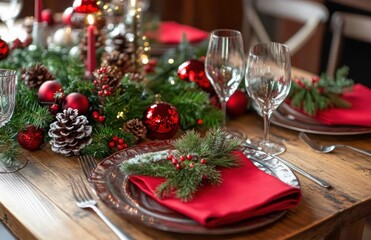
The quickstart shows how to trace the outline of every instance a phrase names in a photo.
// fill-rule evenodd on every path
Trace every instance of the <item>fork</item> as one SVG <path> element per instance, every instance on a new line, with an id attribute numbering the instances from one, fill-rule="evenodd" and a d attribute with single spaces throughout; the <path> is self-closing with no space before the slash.
<path id="1" fill-rule="evenodd" d="M 78 159 L 80 165 L 86 178 L 90 183 L 91 181 L 91 180 L 90 176 L 92 171 L 97 165 L 97 164 L 92 155 L 88 155 L 86 156 L 80 156 Z"/>
<path id="2" fill-rule="evenodd" d="M 90 208 L 94 210 L 97 214 L 112 230 L 121 240 L 133 240 L 127 234 L 117 227 L 101 212 L 97 206 L 97 202 L 93 199 L 86 186 L 83 182 L 83 180 L 80 175 L 78 180 L 74 180 L 70 175 L 70 182 L 72 190 L 73 195 L 75 199 L 76 205 L 81 208 Z"/>
<path id="3" fill-rule="evenodd" d="M 357 152 L 364 154 L 368 156 L 371 156 L 371 153 L 361 149 L 347 145 L 339 144 L 325 145 L 321 145 L 309 138 L 308 135 L 303 132 L 300 132 L 299 134 L 299 138 L 304 141 L 307 145 L 315 150 L 315 151 L 323 153 L 328 153 L 333 151 L 337 147 L 350 149 Z"/>

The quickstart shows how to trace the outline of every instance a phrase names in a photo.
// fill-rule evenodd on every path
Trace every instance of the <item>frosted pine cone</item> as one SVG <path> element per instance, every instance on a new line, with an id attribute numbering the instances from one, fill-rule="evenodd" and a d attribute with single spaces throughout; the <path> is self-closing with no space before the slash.
<path id="1" fill-rule="evenodd" d="M 60 113 L 58 113 L 56 117 L 57 121 L 53 122 L 50 127 L 48 134 L 51 138 L 50 143 L 52 150 L 57 153 L 60 153 L 66 156 L 79 155 L 80 151 L 87 145 L 91 143 L 92 139 L 91 136 L 92 130 L 92 126 L 88 125 L 88 121 L 86 117 L 82 115 L 78 115 L 78 111 L 75 109 L 69 108 Z"/>
<path id="2" fill-rule="evenodd" d="M 54 80 L 55 78 L 49 71 L 45 66 L 40 63 L 36 63 L 34 67 L 26 68 L 22 69 L 22 79 L 25 83 L 30 89 L 37 89 L 46 81 L 50 80 Z"/>
<path id="3" fill-rule="evenodd" d="M 131 120 L 130 120 L 124 124 L 123 129 L 126 132 L 134 134 L 134 135 L 140 139 L 146 138 L 145 137 L 147 133 L 147 130 L 145 126 L 144 127 L 143 122 L 137 119 L 133 119 Z"/>

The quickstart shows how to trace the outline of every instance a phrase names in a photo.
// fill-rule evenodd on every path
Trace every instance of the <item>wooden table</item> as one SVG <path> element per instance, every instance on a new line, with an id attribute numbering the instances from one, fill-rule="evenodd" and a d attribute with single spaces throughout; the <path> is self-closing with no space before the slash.
<path id="1" fill-rule="evenodd" d="M 114 222 L 129 233 L 135 239 L 223 239 L 316 239 L 324 237 L 334 239 L 340 236 L 340 230 L 344 230 L 341 235 L 345 240 L 350 236 L 354 239 L 361 239 L 363 218 L 371 214 L 371 158 L 346 150 L 339 150 L 330 154 L 319 154 L 308 148 L 303 142 L 298 139 L 298 132 L 271 125 L 271 135 L 282 140 L 287 147 L 287 151 L 281 157 L 301 167 L 311 173 L 330 182 L 334 188 L 330 190 L 324 189 L 302 176 L 297 174 L 301 184 L 303 199 L 299 206 L 291 210 L 280 220 L 268 226 L 253 231 L 230 235 L 212 236 L 189 235 L 166 232 L 149 228 L 137 223 L 128 221 L 117 215 L 103 204 L 98 205 Z M 10 174 L 0 174 L 0 219 L 19 239 L 117 239 L 114 234 L 97 216 L 94 212 L 80 209 L 75 204 L 68 180 L 69 175 L 83 175 L 76 157 L 67 158 L 52 152 L 47 144 L 42 150 L 25 153 L 29 160 L 28 166 L 16 173 Z M 231 126 L 240 128 L 250 137 L 262 135 L 262 120 L 254 112 L 249 112 L 243 117 L 230 121 Z M 352 145 L 358 147 L 371 149 L 371 134 L 352 136 L 332 136 L 310 135 L 322 143 L 330 143 L 334 142 Z"/>

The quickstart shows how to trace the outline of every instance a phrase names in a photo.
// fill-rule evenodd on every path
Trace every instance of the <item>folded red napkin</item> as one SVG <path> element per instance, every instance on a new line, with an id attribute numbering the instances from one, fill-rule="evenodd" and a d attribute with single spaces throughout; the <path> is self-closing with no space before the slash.
<path id="1" fill-rule="evenodd" d="M 361 84 L 355 84 L 351 92 L 346 92 L 343 94 L 343 98 L 351 103 L 352 107 L 347 109 L 337 108 L 332 108 L 322 111 L 318 112 L 315 118 L 320 122 L 327 125 L 351 125 L 364 126 L 371 127 L 371 89 Z"/>
<path id="2" fill-rule="evenodd" d="M 241 151 L 233 153 L 238 156 L 242 163 L 241 167 L 225 169 L 221 170 L 223 182 L 220 186 L 214 186 L 208 185 L 201 187 L 192 200 L 188 202 L 183 202 L 179 199 L 170 197 L 162 199 L 158 198 L 155 193 L 156 187 L 164 181 L 164 179 L 138 175 L 132 175 L 129 179 L 143 191 L 161 204 L 167 207 L 185 215 L 203 225 L 209 227 L 214 227 L 226 224 L 231 224 L 246 219 L 288 209 L 298 205 L 301 198 L 301 191 L 284 183 L 278 179 L 258 169 Z"/>
<path id="3" fill-rule="evenodd" d="M 156 39 L 158 42 L 166 44 L 178 44 L 182 41 L 184 33 L 186 35 L 187 41 L 192 43 L 197 42 L 199 42 L 208 38 L 208 32 L 195 28 L 191 26 L 180 24 L 176 22 L 170 21 L 163 21 L 165 22 L 161 22 L 157 33 L 152 33 L 146 34 L 149 36 L 148 37 Z"/>

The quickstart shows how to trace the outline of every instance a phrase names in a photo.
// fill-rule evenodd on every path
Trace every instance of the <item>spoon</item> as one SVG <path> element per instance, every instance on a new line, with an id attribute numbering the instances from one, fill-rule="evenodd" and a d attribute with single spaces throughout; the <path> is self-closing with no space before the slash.
<path id="1" fill-rule="evenodd" d="M 350 149 L 357 152 L 364 154 L 368 156 L 371 156 L 371 153 L 367 151 L 354 147 L 347 145 L 340 144 L 324 145 L 324 146 L 319 144 L 308 137 L 304 132 L 300 132 L 299 134 L 299 138 L 304 141 L 307 145 L 318 152 L 325 153 L 329 153 L 336 149 L 337 147 Z"/>

